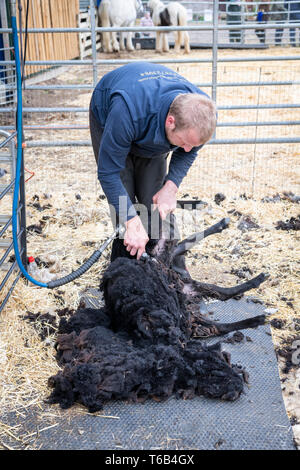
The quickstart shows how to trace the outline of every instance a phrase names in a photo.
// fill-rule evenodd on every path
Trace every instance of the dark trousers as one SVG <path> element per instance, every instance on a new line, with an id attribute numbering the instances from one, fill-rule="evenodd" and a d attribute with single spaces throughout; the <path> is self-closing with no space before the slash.
<path id="1" fill-rule="evenodd" d="M 256 29 L 255 32 L 260 42 L 261 43 L 265 43 L 266 34 L 264 29 Z"/>
<path id="2" fill-rule="evenodd" d="M 290 44 L 295 47 L 296 45 L 296 28 L 290 28 L 289 33 L 290 40 Z M 298 21 L 294 20 L 292 21 L 290 21 L 290 23 L 294 23 Z"/>
<path id="3" fill-rule="evenodd" d="M 275 45 L 280 45 L 281 43 L 284 30 L 283 28 L 277 28 L 275 31 Z M 276 21 L 277 24 L 284 23 L 283 21 Z"/>
<path id="4" fill-rule="evenodd" d="M 229 30 L 229 38 L 230 42 L 236 42 L 240 43 L 241 41 L 241 30 Z M 232 22 L 227 22 L 227 24 L 233 24 L 235 25 L 240 24 L 234 21 Z"/>
<path id="5" fill-rule="evenodd" d="M 161 221 L 158 214 L 154 215 L 151 210 L 152 200 L 153 196 L 163 187 L 165 180 L 167 168 L 167 160 L 168 154 L 154 158 L 143 158 L 129 153 L 126 159 L 126 167 L 121 171 L 120 176 L 123 184 L 128 194 L 148 233 L 150 239 L 156 239 L 161 229 Z M 95 158 L 98 166 L 99 151 L 103 130 L 90 108 L 89 117 L 91 139 Z M 168 219 L 172 238 L 179 238 L 179 234 L 176 222 L 174 217 Z M 114 240 L 112 252 L 123 249 L 118 241 Z M 144 210 L 139 210 L 139 205 L 144 205 L 147 209 L 147 215 Z M 150 225 L 152 220 L 153 226 Z"/>
<path id="6" fill-rule="evenodd" d="M 283 33 L 284 31 L 281 27 L 280 29 L 276 29 L 275 32 L 275 44 L 277 45 L 281 44 Z"/>

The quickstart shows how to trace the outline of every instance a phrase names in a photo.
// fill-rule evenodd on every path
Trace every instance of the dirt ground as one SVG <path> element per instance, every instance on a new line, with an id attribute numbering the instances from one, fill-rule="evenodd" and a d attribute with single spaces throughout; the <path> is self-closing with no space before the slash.
<path id="1" fill-rule="evenodd" d="M 293 196 L 300 196 L 299 179 L 299 144 L 245 144 L 241 145 L 207 145 L 180 188 L 180 198 L 197 198 L 205 202 L 204 208 L 193 211 L 175 211 L 183 237 L 213 224 L 223 217 L 231 217 L 230 229 L 205 240 L 188 255 L 188 266 L 193 278 L 227 286 L 239 283 L 262 272 L 268 272 L 271 276 L 258 290 L 249 293 L 263 302 L 266 307 L 277 357 L 284 400 L 294 433 L 296 443 L 300 446 L 300 371 L 297 353 L 300 342 L 299 289 L 299 232 L 292 225 L 288 231 L 278 227 L 278 221 L 296 220 L 300 213 L 298 199 Z M 77 268 L 106 238 L 112 231 L 107 204 L 96 176 L 96 167 L 91 147 L 28 147 L 25 151 L 26 185 L 28 240 L 28 256 L 39 258 L 50 272 L 59 277 Z M 98 287 L 100 276 L 108 262 L 109 253 L 108 249 L 97 264 L 81 278 L 54 291 L 29 285 L 21 278 L 0 318 L 0 411 L 19 410 L 41 403 L 49 394 L 46 380 L 59 369 L 54 356 L 55 328 L 49 323 L 45 334 L 45 322 L 31 322 L 23 318 L 29 314 L 49 314 L 58 320 L 57 311 L 62 308 L 77 308 L 82 291 L 91 287 Z M 218 76 L 220 82 L 299 80 L 299 66 L 295 60 L 286 62 L 219 63 Z M 26 141 L 87 140 L 89 136 L 87 125 L 87 113 L 50 113 L 44 114 L 27 113 L 24 125 L 61 126 L 76 125 L 77 129 L 48 130 L 25 130 Z M 259 86 L 219 88 L 217 92 L 217 106 L 234 104 L 291 103 L 299 101 L 299 86 Z M 63 106 L 88 107 L 91 91 L 24 91 L 24 106 Z M 219 122 L 299 120 L 299 110 L 287 109 L 254 111 L 232 110 L 219 111 Z M 217 139 L 286 136 L 297 136 L 296 126 L 280 126 L 248 127 L 219 127 Z M 55 76 L 44 82 L 54 84 L 92 84 L 92 72 L 89 66 L 64 68 Z M 211 64 L 167 64 L 193 82 L 208 83 L 211 78 Z M 270 55 L 289 56 L 296 52 L 287 48 L 271 48 L 267 50 L 247 51 L 220 50 L 220 58 Z M 100 54 L 99 58 L 142 59 L 158 59 L 154 51 L 136 51 L 131 54 L 121 53 L 117 56 Z M 4 447 L 10 430 L 0 424 L 0 445 Z M 206 50 L 192 50 L 191 58 L 209 58 L 211 53 Z M 106 64 L 98 67 L 99 78 L 115 66 Z M 1 206 L 10 213 L 10 197 Z M 176 58 L 173 51 L 160 58 Z M 210 94 L 210 88 L 201 87 Z"/>

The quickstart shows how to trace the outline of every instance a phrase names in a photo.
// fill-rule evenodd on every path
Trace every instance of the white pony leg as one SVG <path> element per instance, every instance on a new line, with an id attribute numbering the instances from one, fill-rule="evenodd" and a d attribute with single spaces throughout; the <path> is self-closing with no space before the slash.
<path id="1" fill-rule="evenodd" d="M 112 53 L 111 52 L 113 51 L 111 43 L 110 33 L 104 32 L 106 33 L 102 33 L 103 42 L 103 46 L 104 52 Z"/>
<path id="2" fill-rule="evenodd" d="M 119 44 L 120 50 L 123 51 L 125 50 L 125 43 L 124 39 L 125 41 L 124 35 L 125 37 L 124 33 L 120 33 Z"/>
<path id="3" fill-rule="evenodd" d="M 127 37 L 127 44 L 126 44 L 128 52 L 129 51 L 133 51 L 134 49 L 134 47 L 132 41 L 132 33 L 130 32 L 128 32 Z"/>
<path id="4" fill-rule="evenodd" d="M 190 53 L 190 52 L 189 35 L 187 31 L 185 31 L 184 34 L 184 45 L 185 53 Z"/>
<path id="5" fill-rule="evenodd" d="M 109 0 L 102 0 L 102 2 L 98 10 L 99 19 L 99 23 L 104 27 L 110 27 L 109 7 L 110 7 Z M 109 32 L 103 32 L 102 35 L 103 48 L 104 52 L 112 52 L 111 40 L 111 36 Z"/>
<path id="6" fill-rule="evenodd" d="M 161 45 L 162 39 L 162 35 L 161 33 L 157 31 L 156 34 L 156 52 L 162 52 L 162 43 Z"/>
<path id="7" fill-rule="evenodd" d="M 165 52 L 169 52 L 169 48 L 168 35 L 167 33 L 163 33 L 163 51 Z"/>
<path id="8" fill-rule="evenodd" d="M 174 47 L 175 53 L 179 53 L 180 52 L 182 37 L 180 30 L 179 32 L 175 32 L 174 35 L 175 33 L 175 45 Z"/>
<path id="9" fill-rule="evenodd" d="M 112 37 L 112 43 L 113 51 L 118 52 L 119 52 L 120 48 L 119 42 L 117 41 L 117 37 L 116 32 L 113 32 L 111 33 Z"/>

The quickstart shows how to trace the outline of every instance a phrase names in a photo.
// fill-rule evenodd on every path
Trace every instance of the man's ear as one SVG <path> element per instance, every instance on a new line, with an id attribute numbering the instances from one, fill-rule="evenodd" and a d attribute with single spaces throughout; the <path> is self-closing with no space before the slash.
<path id="1" fill-rule="evenodd" d="M 168 114 L 166 120 L 166 124 L 165 122 L 166 127 L 170 130 L 174 130 L 176 126 L 175 123 L 175 117 L 172 115 Z"/>

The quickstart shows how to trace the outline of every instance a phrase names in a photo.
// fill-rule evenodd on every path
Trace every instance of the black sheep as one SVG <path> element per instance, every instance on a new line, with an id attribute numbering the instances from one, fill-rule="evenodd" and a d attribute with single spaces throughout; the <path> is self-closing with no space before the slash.
<path id="1" fill-rule="evenodd" d="M 199 395 L 226 400 L 236 400 L 242 392 L 247 375 L 243 369 L 230 364 L 229 354 L 221 351 L 221 343 L 210 346 L 200 343 L 198 337 L 206 337 L 223 334 L 234 330 L 258 326 L 264 322 L 264 315 L 230 324 L 222 324 L 211 321 L 199 313 L 199 301 L 211 297 L 225 300 L 258 286 L 266 278 L 263 274 L 239 286 L 227 289 L 213 285 L 196 282 L 189 277 L 183 279 L 171 268 L 174 258 L 188 249 L 203 237 L 220 231 L 227 227 L 228 221 L 224 219 L 201 234 L 196 234 L 180 243 L 163 239 L 149 249 L 153 255 L 139 261 L 125 257 L 117 257 L 109 266 L 103 276 L 100 287 L 104 294 L 105 306 L 99 310 L 80 308 L 69 321 L 62 320 L 57 341 L 58 358 L 63 370 L 49 379 L 49 385 L 54 389 L 50 397 L 50 403 L 58 403 L 64 408 L 69 408 L 75 401 L 86 405 L 91 413 L 100 410 L 108 400 L 121 399 L 140 401 L 152 398 L 163 400 L 174 394 L 178 397 L 189 398 Z"/>

